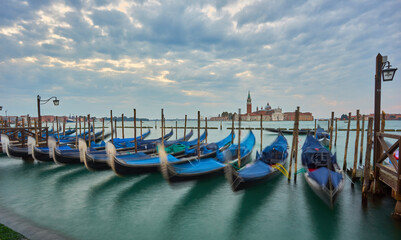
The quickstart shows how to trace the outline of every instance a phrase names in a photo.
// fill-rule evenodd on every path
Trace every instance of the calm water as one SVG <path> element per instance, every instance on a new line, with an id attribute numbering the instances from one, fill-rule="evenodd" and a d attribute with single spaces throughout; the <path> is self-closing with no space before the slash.
<path id="1" fill-rule="evenodd" d="M 234 194 L 223 176 L 169 185 L 160 174 L 146 174 L 121 178 L 114 175 L 112 171 L 90 172 L 82 165 L 58 165 L 51 163 L 25 163 L 20 160 L 0 156 L 0 205 L 38 225 L 75 239 L 268 239 L 401 239 L 401 223 L 393 221 L 391 214 L 394 208 L 395 202 L 391 197 L 385 197 L 374 200 L 370 199 L 368 209 L 364 210 L 361 205 L 361 190 L 359 184 L 352 189 L 348 180 L 344 190 L 338 198 L 334 209 L 330 209 L 309 189 L 302 175 L 298 175 L 297 183 L 289 183 L 283 175 L 256 187 Z M 225 122 L 222 130 L 209 130 L 209 142 L 219 140 L 228 135 L 231 122 Z M 338 161 L 342 166 L 346 132 L 339 132 L 337 143 Z M 351 135 L 347 162 L 352 165 L 354 152 L 355 136 L 354 131 Z M 263 127 L 294 127 L 292 122 L 265 122 Z M 275 135 L 265 131 L 262 136 L 264 147 L 275 139 Z M 401 129 L 401 121 L 388 121 L 386 127 Z M 260 127 L 258 122 L 242 122 L 243 127 Z M 153 129 L 150 138 L 160 137 L 160 129 Z M 259 150 L 260 132 L 255 130 L 257 141 L 254 151 Z M 301 122 L 301 127 L 314 127 L 314 122 Z M 125 133 L 126 137 L 133 135 L 133 129 L 126 129 Z M 219 126 L 220 122 L 209 122 L 208 126 Z M 346 123 L 339 121 L 339 128 L 346 128 Z M 154 122 L 146 122 L 143 126 L 154 126 Z M 178 135 L 183 136 L 183 129 L 178 129 Z M 167 122 L 167 126 L 175 126 L 175 122 Z M 195 126 L 197 122 L 189 122 L 188 126 Z M 286 138 L 291 145 L 291 134 Z M 300 136 L 301 146 L 305 137 Z M 327 127 L 327 122 L 322 122 L 322 126 Z M 242 136 L 247 134 L 244 130 Z"/>

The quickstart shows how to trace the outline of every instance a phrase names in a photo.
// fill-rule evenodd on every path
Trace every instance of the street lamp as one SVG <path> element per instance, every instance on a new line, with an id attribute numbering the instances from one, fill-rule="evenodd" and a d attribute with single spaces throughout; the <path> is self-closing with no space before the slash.
<path id="1" fill-rule="evenodd" d="M 394 77 L 395 73 L 397 69 L 398 68 L 392 68 L 390 63 L 391 62 L 387 61 L 383 64 L 382 71 L 383 82 L 384 81 L 392 81 Z M 382 58 L 386 58 L 384 59 L 388 58 L 386 56 Z M 385 67 L 387 63 L 387 68 L 385 68 Z"/>
<path id="2" fill-rule="evenodd" d="M 383 77 L 383 81 L 392 81 L 396 72 L 397 68 L 392 68 L 390 63 L 387 59 L 387 56 L 383 56 L 379 53 L 376 58 L 376 64 L 375 87 L 375 93 L 374 126 L 374 167 L 375 179 L 378 179 L 379 175 L 379 170 L 375 161 L 380 158 L 381 151 L 380 148 L 380 144 L 377 138 L 377 134 L 380 130 L 380 123 L 381 101 L 381 82 Z M 386 66 L 387 64 L 387 68 L 385 68 Z"/>
<path id="3" fill-rule="evenodd" d="M 41 100 L 41 99 L 40 95 L 37 95 L 37 99 L 38 115 L 38 124 L 40 131 L 42 126 L 41 124 L 41 120 L 40 105 L 43 105 L 50 101 L 52 99 L 54 99 L 53 102 L 54 105 L 57 106 L 59 105 L 59 100 L 54 96 L 50 98 L 45 100 Z"/>

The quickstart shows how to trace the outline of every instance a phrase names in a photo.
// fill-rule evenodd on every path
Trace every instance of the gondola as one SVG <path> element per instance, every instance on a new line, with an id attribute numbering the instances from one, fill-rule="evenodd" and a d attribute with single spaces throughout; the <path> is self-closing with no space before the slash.
<path id="1" fill-rule="evenodd" d="M 113 171 L 118 175 L 122 175 L 140 173 L 154 172 L 159 171 L 160 165 L 160 155 L 148 156 L 137 156 L 133 155 L 129 156 L 120 156 L 110 155 L 110 161 Z M 229 145 L 232 139 L 231 134 L 219 142 L 207 144 L 203 144 L 200 148 L 200 152 L 201 158 L 206 158 L 215 156 L 217 150 L 222 150 Z M 197 157 L 196 144 L 197 146 L 197 139 L 194 139 L 188 146 L 193 148 L 189 151 L 183 153 L 182 151 L 177 152 L 168 154 L 167 161 L 176 163 L 183 162 L 187 162 L 192 159 L 196 159 Z M 200 140 L 201 141 L 205 140 L 203 136 Z"/>
<path id="2" fill-rule="evenodd" d="M 32 155 L 35 160 L 40 161 L 44 161 L 48 162 L 50 161 L 54 161 L 52 156 L 53 152 L 49 151 L 49 147 L 41 147 L 33 146 Z M 105 149 L 106 144 L 102 141 L 101 143 L 97 144 L 94 142 L 91 143 L 93 149 L 100 150 Z M 58 146 L 58 148 L 61 152 L 69 150 L 68 151 L 72 150 L 77 151 L 75 147 L 71 147 L 68 145 L 61 145 L 63 146 Z M 142 138 L 143 139 L 147 137 L 150 133 L 150 129 L 141 136 L 137 137 L 138 140 Z M 134 138 L 128 138 L 130 139 L 126 139 L 126 141 L 133 141 Z M 75 136 L 73 142 L 71 142 L 71 144 L 75 144 L 76 138 Z M 105 134 L 104 138 L 106 138 L 110 135 L 109 134 Z M 84 140 L 81 138 L 77 138 L 82 140 Z M 118 139 L 117 141 L 123 141 Z"/>
<path id="3" fill-rule="evenodd" d="M 147 158 L 154 157 L 154 154 L 149 155 L 149 151 L 143 151 L 143 148 L 140 148 L 139 152 L 135 153 L 131 151 L 127 152 L 128 151 L 117 151 L 120 149 L 116 149 L 115 145 L 109 143 L 107 151 L 86 151 L 86 144 L 81 142 L 80 144 L 81 150 L 81 156 L 83 156 L 83 160 L 88 170 L 101 170 L 110 168 L 109 155 L 110 151 L 114 152 L 114 158 L 124 157 L 126 159 L 130 159 L 128 158 L 134 159 L 139 158 L 143 159 L 147 157 Z M 195 141 L 184 141 L 184 139 L 190 139 L 194 133 L 192 129 L 185 137 L 175 140 L 169 141 L 165 141 L 166 146 L 171 146 L 177 144 L 183 144 L 185 143 L 191 146 L 195 144 Z M 153 152 L 150 148 L 154 146 L 158 142 L 162 139 L 157 140 L 149 143 L 147 149 Z M 115 171 L 116 174 L 131 173 L 128 165 L 126 170 Z M 206 131 L 201 137 L 202 141 L 206 138 Z M 82 151 L 84 152 L 82 155 Z M 117 168 L 119 169 L 123 167 Z"/>
<path id="4" fill-rule="evenodd" d="M 320 198 L 329 205 L 333 206 L 336 198 L 343 188 L 345 181 L 345 177 L 344 173 L 337 164 L 336 155 L 332 155 L 328 149 L 322 146 L 314 136 L 308 135 L 302 148 L 302 164 L 306 170 L 304 174 L 307 183 Z"/>
<path id="5" fill-rule="evenodd" d="M 175 160 L 173 156 L 168 155 L 162 150 L 160 151 L 161 169 L 162 174 L 165 179 L 170 182 L 177 181 L 181 181 L 207 177 L 224 173 L 225 164 L 232 164 L 238 168 L 238 145 L 234 144 L 223 151 L 216 151 L 216 156 L 208 158 L 196 158 L 190 161 L 182 162 Z M 255 144 L 255 137 L 252 131 L 250 131 L 247 137 L 240 143 L 240 158 L 241 166 L 246 165 L 250 161 L 253 148 Z"/>
<path id="6" fill-rule="evenodd" d="M 8 136 L 4 134 L 1 134 L 2 144 L 2 148 L 8 156 L 8 157 L 12 158 L 16 158 L 26 160 L 33 160 L 30 151 L 28 150 L 32 148 L 30 147 L 33 143 L 29 141 L 27 142 L 26 146 L 22 147 L 19 143 L 18 145 L 10 144 L 10 141 Z"/>
<path id="7" fill-rule="evenodd" d="M 277 128 L 267 128 L 264 130 L 266 130 L 270 132 L 279 133 L 292 135 L 294 131 L 293 130 L 289 130 Z M 314 133 L 314 130 L 310 129 L 299 129 L 298 131 L 298 135 L 305 135 L 309 133 Z"/>
<path id="8" fill-rule="evenodd" d="M 53 137 L 49 137 L 48 139 L 49 145 L 48 147 L 40 147 L 36 146 L 36 143 L 34 139 L 33 141 L 35 142 L 32 146 L 32 158 L 38 161 L 46 161 L 44 162 L 54 161 L 53 156 L 53 152 L 52 148 L 56 146 L 57 145 L 57 141 Z M 78 139 L 82 139 L 82 137 L 85 137 L 86 141 L 89 141 L 89 135 L 85 133 L 78 136 L 69 137 L 68 139 L 60 139 L 60 145 L 56 148 L 61 152 L 73 152 L 78 150 L 73 146 L 74 145 L 78 137 Z M 100 132 L 94 134 L 96 135 L 90 139 L 94 138 L 97 143 L 103 139 L 103 131 L 98 131 Z M 110 137 L 110 133 L 105 133 L 104 138 Z M 98 145 L 99 148 L 101 148 L 101 145 Z M 103 149 L 105 145 L 103 142 Z"/>
<path id="9" fill-rule="evenodd" d="M 52 148 L 53 150 L 53 159 L 56 163 L 69 164 L 74 164 L 81 163 L 81 156 L 79 149 L 66 150 L 62 150 L 57 148 Z M 140 145 L 139 144 L 141 144 L 145 142 L 151 142 L 148 144 L 152 143 L 152 140 L 140 140 L 142 141 L 137 141 L 139 147 Z M 166 139 L 170 138 L 173 134 L 173 130 L 172 129 L 170 133 L 165 135 L 165 139 Z M 128 147 L 130 148 L 125 148 L 128 149 L 133 149 L 133 147 Z"/>
<path id="10" fill-rule="evenodd" d="M 288 144 L 286 139 L 280 132 L 274 142 L 270 145 L 264 148 L 261 154 L 256 153 L 256 160 L 253 162 L 238 170 L 234 166 L 230 164 L 226 165 L 225 170 L 225 174 L 227 179 L 230 183 L 231 187 L 233 191 L 237 191 L 260 183 L 265 181 L 281 173 L 279 171 L 285 171 L 285 169 L 282 169 L 286 162 L 288 154 L 287 150 Z"/>

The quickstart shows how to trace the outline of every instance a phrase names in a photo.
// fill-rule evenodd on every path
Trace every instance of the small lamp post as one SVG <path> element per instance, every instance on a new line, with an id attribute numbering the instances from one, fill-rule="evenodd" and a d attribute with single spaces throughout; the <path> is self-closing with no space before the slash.
<path id="1" fill-rule="evenodd" d="M 40 105 L 43 105 L 50 101 L 52 99 L 54 99 L 53 102 L 54 105 L 57 106 L 59 105 L 59 100 L 54 96 L 48 99 L 44 100 L 41 99 L 40 95 L 37 95 L 37 99 L 38 115 L 38 125 L 41 132 L 42 123 L 41 118 Z"/>
<path id="2" fill-rule="evenodd" d="M 392 68 L 390 63 L 387 59 L 387 56 L 383 56 L 379 53 L 376 58 L 376 64 L 375 87 L 375 102 L 374 107 L 375 105 L 374 114 L 374 153 L 374 170 L 375 178 L 378 179 L 379 174 L 379 170 L 376 163 L 377 159 L 379 159 L 381 153 L 381 149 L 379 141 L 377 139 L 377 134 L 380 130 L 380 123 L 381 101 L 381 81 L 392 81 L 396 72 L 397 68 Z"/>

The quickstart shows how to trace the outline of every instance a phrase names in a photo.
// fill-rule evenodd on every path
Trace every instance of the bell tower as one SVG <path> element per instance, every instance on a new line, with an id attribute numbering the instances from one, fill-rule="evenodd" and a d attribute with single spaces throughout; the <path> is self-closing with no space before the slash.
<path id="1" fill-rule="evenodd" d="M 248 91 L 247 106 L 247 114 L 250 114 L 252 111 L 252 103 L 251 102 L 250 91 Z"/>

